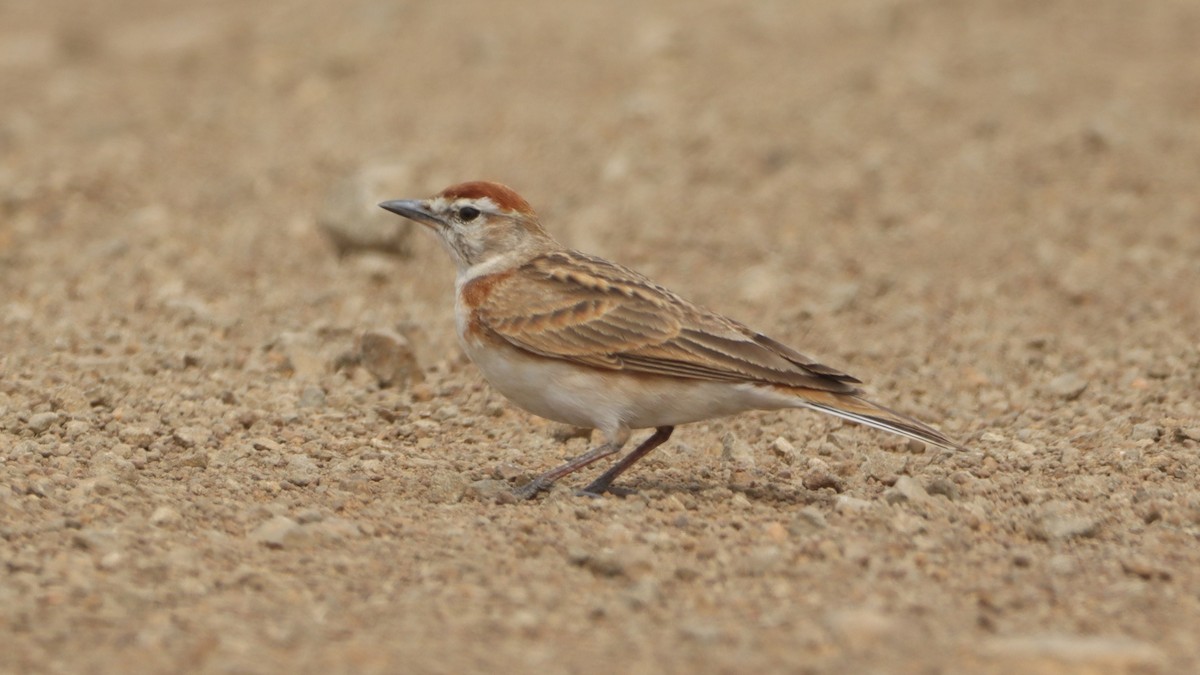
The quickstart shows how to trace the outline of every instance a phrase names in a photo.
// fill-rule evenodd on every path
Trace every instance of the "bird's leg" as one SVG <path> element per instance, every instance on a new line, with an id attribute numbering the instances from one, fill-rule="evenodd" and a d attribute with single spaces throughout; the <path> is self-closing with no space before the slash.
<path id="1" fill-rule="evenodd" d="M 563 464 L 540 475 L 524 485 L 514 490 L 514 495 L 520 499 L 530 499 L 540 492 L 549 488 L 559 479 L 598 460 L 618 452 L 627 443 L 630 433 L 628 429 L 619 429 L 616 433 L 610 434 L 607 441 L 603 444 Z"/>
<path id="2" fill-rule="evenodd" d="M 633 451 L 624 457 L 598 478 L 583 489 L 583 493 L 588 494 L 599 495 L 607 491 L 612 491 L 611 484 L 619 475 L 654 449 L 669 439 L 674 429 L 673 426 L 656 427 L 655 432 Z"/>

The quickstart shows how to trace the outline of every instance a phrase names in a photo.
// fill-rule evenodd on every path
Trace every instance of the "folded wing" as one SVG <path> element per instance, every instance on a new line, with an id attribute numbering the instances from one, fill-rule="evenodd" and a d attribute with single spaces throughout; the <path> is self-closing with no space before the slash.
<path id="1" fill-rule="evenodd" d="M 774 384 L 847 394 L 857 392 L 857 379 L 819 363 L 739 323 L 693 305 L 637 273 L 603 260 L 573 252 L 554 252 L 531 260 L 514 274 L 494 285 L 474 316 L 476 321 L 510 344 L 536 354 L 610 369 L 697 379 Z"/>

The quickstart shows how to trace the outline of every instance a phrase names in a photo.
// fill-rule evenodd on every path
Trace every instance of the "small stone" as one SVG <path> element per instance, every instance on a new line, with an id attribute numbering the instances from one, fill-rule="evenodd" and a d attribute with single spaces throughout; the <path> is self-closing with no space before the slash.
<path id="1" fill-rule="evenodd" d="M 1079 570 L 1079 565 L 1076 559 L 1070 555 L 1061 553 L 1051 556 L 1046 562 L 1046 568 L 1049 573 L 1059 576 L 1070 576 L 1075 574 Z"/>
<path id="2" fill-rule="evenodd" d="M 405 162 L 364 166 L 335 184 L 329 192 L 318 219 L 318 225 L 329 238 L 340 256 L 359 251 L 373 251 L 404 257 L 410 255 L 410 239 L 413 228 L 401 218 L 380 208 L 378 202 L 396 197 L 392 192 L 399 186 L 412 184 L 411 168 Z"/>
<path id="3" fill-rule="evenodd" d="M 438 471 L 431 477 L 428 491 L 425 496 L 431 504 L 455 503 L 461 500 L 467 488 L 467 480 L 461 473 L 450 471 Z"/>
<path id="4" fill-rule="evenodd" d="M 787 540 L 789 533 L 782 523 L 773 521 L 764 526 L 764 533 L 767 538 L 774 542 L 781 543 Z"/>
<path id="5" fill-rule="evenodd" d="M 102 474 L 94 477 L 81 481 L 75 489 L 74 492 L 81 495 L 107 495 L 112 494 L 118 490 L 118 484 L 115 478 L 112 474 Z M 48 496 L 40 494 L 38 496 Z"/>
<path id="6" fill-rule="evenodd" d="M 363 366 L 383 387 L 420 381 L 422 376 L 416 357 L 407 340 L 402 336 L 394 332 L 385 330 L 377 330 L 364 333 L 359 340 L 360 359 Z"/>
<path id="7" fill-rule="evenodd" d="M 358 538 L 364 534 L 358 525 L 348 519 L 333 517 L 302 526 L 301 533 L 307 536 L 328 541 L 339 541 Z"/>
<path id="8" fill-rule="evenodd" d="M 898 624 L 896 620 L 875 610 L 863 608 L 832 611 L 826 617 L 826 624 L 839 643 L 856 650 L 866 651 L 878 648 L 879 642 L 897 630 Z"/>
<path id="9" fill-rule="evenodd" d="M 159 507 L 150 515 L 149 520 L 150 524 L 159 527 L 163 527 L 177 524 L 181 519 L 181 515 L 173 508 L 164 505 Z"/>
<path id="10" fill-rule="evenodd" d="M 550 432 L 551 437 L 558 442 L 565 442 L 574 439 L 583 439 L 587 440 L 591 438 L 593 429 L 585 427 L 580 427 L 564 424 L 554 424 Z"/>
<path id="11" fill-rule="evenodd" d="M 571 551 L 569 557 L 572 562 L 599 577 L 621 577 L 626 572 L 621 559 L 610 550 L 603 550 L 595 552 Z"/>
<path id="12" fill-rule="evenodd" d="M 756 463 L 753 450 L 749 445 L 734 433 L 730 432 L 725 434 L 722 440 L 722 461 L 732 464 L 736 467 L 745 469 L 754 467 Z"/>
<path id="13" fill-rule="evenodd" d="M 692 581 L 699 577 L 702 573 L 697 568 L 687 563 L 683 563 L 675 568 L 674 576 L 681 581 L 687 582 Z"/>
<path id="14" fill-rule="evenodd" d="M 463 495 L 481 501 L 502 504 L 509 504 L 516 503 L 517 499 L 508 483 L 504 481 L 492 479 L 483 479 L 469 483 L 463 491 Z"/>
<path id="15" fill-rule="evenodd" d="M 27 483 L 23 491 L 24 493 L 36 496 L 42 498 L 50 498 L 54 496 L 55 492 L 55 488 L 52 482 L 46 478 L 34 478 Z"/>
<path id="16" fill-rule="evenodd" d="M 1147 376 L 1154 379 L 1164 379 L 1168 377 L 1172 374 L 1173 370 L 1170 364 L 1160 362 L 1148 365 L 1146 372 Z"/>
<path id="17" fill-rule="evenodd" d="M 840 513 L 868 511 L 872 506 L 871 502 L 861 499 L 842 494 L 838 496 L 835 502 L 835 509 Z"/>
<path id="18" fill-rule="evenodd" d="M 251 541 L 264 545 L 270 548 L 283 548 L 289 539 L 297 534 L 299 526 L 296 522 L 284 516 L 276 516 L 262 524 L 249 535 Z"/>
<path id="19" fill-rule="evenodd" d="M 283 449 L 280 444 L 268 438 L 263 437 L 254 439 L 251 443 L 253 448 L 257 450 L 278 453 Z"/>
<path id="20" fill-rule="evenodd" d="M 1109 635 L 1078 635 L 1045 634 L 1022 637 L 994 638 L 982 644 L 984 656 L 1004 662 L 1001 672 L 1036 672 L 1040 673 L 1075 672 L 1156 672 L 1167 662 L 1164 653 L 1152 644 L 1123 636 Z"/>
<path id="21" fill-rule="evenodd" d="M 505 481 L 515 481 L 519 479 L 523 479 L 528 480 L 533 478 L 528 471 L 516 465 L 509 463 L 499 463 L 492 469 L 492 477 Z"/>
<path id="22" fill-rule="evenodd" d="M 1150 581 L 1170 581 L 1173 576 L 1172 571 L 1159 563 L 1143 557 L 1127 557 L 1120 562 L 1124 573 Z"/>
<path id="23" fill-rule="evenodd" d="M 1188 428 L 1180 428 L 1176 430 L 1176 437 L 1180 440 L 1186 439 L 1194 441 L 1200 442 L 1200 427 L 1190 427 Z"/>
<path id="24" fill-rule="evenodd" d="M 723 630 L 717 623 L 693 618 L 681 622 L 678 629 L 681 636 L 686 640 L 703 644 L 715 644 L 723 637 Z"/>
<path id="25" fill-rule="evenodd" d="M 772 442 L 771 447 L 772 452 L 782 461 L 787 464 L 792 464 L 795 459 L 796 454 L 796 450 L 792 443 L 782 437 L 778 437 Z"/>
<path id="26" fill-rule="evenodd" d="M 861 289 L 861 283 L 851 281 L 847 282 L 836 283 L 829 285 L 827 289 L 825 306 L 831 313 L 839 313 L 850 307 L 860 295 Z"/>
<path id="27" fill-rule="evenodd" d="M 596 576 L 605 577 L 633 577 L 635 572 L 648 562 L 644 556 L 631 555 L 627 552 L 623 555 L 611 549 L 603 549 L 591 552 L 575 549 L 568 552 L 568 558 L 572 563 L 590 571 Z"/>
<path id="28" fill-rule="evenodd" d="M 320 522 L 325 520 L 325 515 L 320 509 L 314 508 L 310 508 L 300 511 L 295 515 L 295 519 L 299 524 L 304 525 Z"/>
<path id="29" fill-rule="evenodd" d="M 643 577 L 634 580 L 627 586 L 622 595 L 626 602 L 634 609 L 657 605 L 661 603 L 662 591 L 659 581 L 651 577 Z"/>
<path id="30" fill-rule="evenodd" d="M 77 440 L 92 429 L 91 425 L 84 421 L 78 420 L 71 420 L 65 424 L 65 437 L 70 440 Z"/>
<path id="31" fill-rule="evenodd" d="M 863 474 L 868 478 L 876 480 L 885 485 L 893 485 L 908 467 L 909 455 L 878 451 L 871 451 L 863 462 L 862 469 Z"/>
<path id="32" fill-rule="evenodd" d="M 59 417 L 58 413 L 52 412 L 44 412 L 42 413 L 36 413 L 30 416 L 27 422 L 28 427 L 34 434 L 42 434 L 58 421 Z"/>
<path id="33" fill-rule="evenodd" d="M 815 491 L 825 488 L 829 488 L 839 493 L 844 490 L 844 482 L 826 466 L 823 462 L 819 463 L 814 462 L 811 468 L 806 472 L 802 478 L 802 483 L 806 489 Z"/>
<path id="34" fill-rule="evenodd" d="M 944 478 L 937 478 L 930 482 L 926 489 L 930 495 L 940 495 L 946 497 L 949 501 L 954 501 L 958 499 L 960 491 L 958 486 L 951 480 Z"/>
<path id="35" fill-rule="evenodd" d="M 311 333 L 284 331 L 277 335 L 268 345 L 272 359 L 278 369 L 284 372 L 289 371 L 300 380 L 313 380 L 324 376 L 331 364 L 322 352 L 317 337 Z"/>
<path id="36" fill-rule="evenodd" d="M 1095 519 L 1088 516 L 1070 512 L 1067 508 L 1050 505 L 1042 516 L 1034 522 L 1030 529 L 1030 533 L 1035 537 L 1048 541 L 1058 541 L 1076 538 L 1093 536 L 1099 531 L 1099 522 Z"/>
<path id="37" fill-rule="evenodd" d="M 769 573 L 779 568 L 783 561 L 783 553 L 779 546 L 755 546 L 741 558 L 738 565 L 738 571 L 743 574 L 751 576 L 758 576 Z"/>
<path id="38" fill-rule="evenodd" d="M 135 447 L 148 448 L 156 437 L 154 430 L 149 427 L 140 425 L 128 425 L 120 428 L 118 432 L 118 436 L 121 441 L 127 444 Z"/>
<path id="39" fill-rule="evenodd" d="M 176 429 L 172 432 L 172 439 L 180 446 L 188 449 L 209 444 L 212 438 L 212 433 L 208 428 L 196 426 L 189 426 Z"/>
<path id="40" fill-rule="evenodd" d="M 1059 376 L 1051 380 L 1046 386 L 1046 390 L 1055 396 L 1068 400 L 1073 400 L 1077 398 L 1081 395 L 1088 385 L 1087 380 L 1075 373 L 1068 373 Z"/>
<path id="41" fill-rule="evenodd" d="M 119 551 L 114 550 L 106 553 L 97 561 L 97 567 L 103 570 L 108 571 L 116 569 L 124 559 L 123 554 Z"/>
<path id="42" fill-rule="evenodd" d="M 208 453 L 202 450 L 198 450 L 181 457 L 180 464 L 184 466 L 203 469 L 207 467 L 209 462 L 209 457 Z"/>
<path id="43" fill-rule="evenodd" d="M 318 479 L 319 475 L 319 470 L 316 464 L 312 458 L 306 455 L 300 454 L 294 454 L 288 457 L 286 471 L 286 480 L 290 483 L 301 487 L 306 486 Z"/>
<path id="44" fill-rule="evenodd" d="M 82 529 L 74 533 L 72 537 L 72 543 L 78 548 L 85 550 L 92 551 L 108 552 L 116 549 L 116 538 L 112 531 L 102 531 L 88 528 L 90 529 Z"/>
<path id="45" fill-rule="evenodd" d="M 460 418 L 461 412 L 457 406 L 453 405 L 443 405 L 433 412 L 432 417 L 435 421 L 443 422 Z"/>
<path id="46" fill-rule="evenodd" d="M 893 486 L 883 493 L 885 500 L 890 504 L 918 502 L 924 502 L 930 499 L 928 492 L 918 481 L 910 476 L 900 476 Z"/>
<path id="47" fill-rule="evenodd" d="M 1038 448 L 1032 444 L 1017 440 L 1012 442 L 1012 449 L 1021 459 L 1031 460 L 1039 454 Z"/>
<path id="48" fill-rule="evenodd" d="M 1132 427 L 1130 438 L 1135 441 L 1142 440 L 1146 440 L 1157 441 L 1162 435 L 1163 431 L 1162 427 L 1153 423 L 1147 422 L 1137 424 Z"/>
<path id="49" fill-rule="evenodd" d="M 314 385 L 307 385 L 302 391 L 299 397 L 298 403 L 300 407 L 310 408 L 323 406 L 326 399 L 326 393 L 321 387 Z"/>
<path id="50" fill-rule="evenodd" d="M 828 522 L 824 515 L 820 510 L 813 506 L 806 506 L 799 511 L 789 526 L 789 532 L 794 535 L 806 534 L 818 530 L 824 529 L 828 527 Z"/>

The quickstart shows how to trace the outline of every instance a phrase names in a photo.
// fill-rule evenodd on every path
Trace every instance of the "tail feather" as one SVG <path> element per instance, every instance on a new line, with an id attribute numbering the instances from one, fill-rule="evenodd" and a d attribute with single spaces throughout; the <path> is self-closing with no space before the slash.
<path id="1" fill-rule="evenodd" d="M 964 450 L 963 446 L 953 441 L 940 432 L 911 417 L 879 405 L 855 395 L 837 394 L 826 392 L 806 391 L 803 396 L 805 407 L 874 428 L 950 450 Z"/>

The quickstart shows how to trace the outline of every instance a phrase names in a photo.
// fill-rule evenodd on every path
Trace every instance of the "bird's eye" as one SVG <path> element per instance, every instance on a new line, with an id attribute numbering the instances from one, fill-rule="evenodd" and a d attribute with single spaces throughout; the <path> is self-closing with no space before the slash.
<path id="1" fill-rule="evenodd" d="M 463 221 L 472 221 L 480 215 L 480 210 L 474 207 L 469 206 L 465 206 L 459 209 L 458 216 Z"/>

